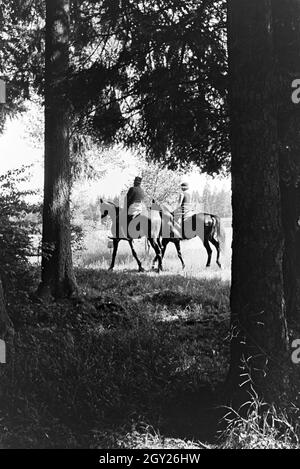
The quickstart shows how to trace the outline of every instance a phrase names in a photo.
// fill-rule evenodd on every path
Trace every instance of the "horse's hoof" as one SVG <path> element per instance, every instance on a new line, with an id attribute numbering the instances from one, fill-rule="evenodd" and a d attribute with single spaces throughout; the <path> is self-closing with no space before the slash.
<path id="1" fill-rule="evenodd" d="M 110 267 L 108 270 L 108 272 L 113 272 L 114 268 L 115 267 Z"/>
<path id="2" fill-rule="evenodd" d="M 206 268 L 210 268 L 211 266 L 212 265 L 208 264 L 207 263 Z"/>
<path id="3" fill-rule="evenodd" d="M 142 267 L 139 268 L 139 273 L 141 273 L 145 272 L 145 269 Z"/>
<path id="4" fill-rule="evenodd" d="M 218 267 L 221 269 L 222 269 L 222 265 L 218 262 L 217 263 Z"/>
<path id="5" fill-rule="evenodd" d="M 184 264 L 182 267 L 182 270 L 185 270 L 186 268 L 186 266 Z"/>

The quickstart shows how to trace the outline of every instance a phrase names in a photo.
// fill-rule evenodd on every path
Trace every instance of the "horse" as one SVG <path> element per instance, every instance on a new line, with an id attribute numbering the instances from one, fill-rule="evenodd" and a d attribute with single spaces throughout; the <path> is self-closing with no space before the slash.
<path id="1" fill-rule="evenodd" d="M 144 237 L 148 240 L 156 255 L 155 259 L 158 261 L 158 272 L 162 271 L 162 266 L 161 247 L 159 239 L 162 220 L 158 212 L 151 212 L 146 215 L 144 213 L 133 218 L 127 216 L 127 211 L 111 202 L 104 201 L 100 198 L 100 204 L 101 220 L 110 217 L 112 221 L 112 231 L 113 251 L 111 264 L 109 268 L 111 272 L 114 268 L 119 243 L 122 239 L 129 243 L 133 255 L 138 265 L 139 272 L 144 272 L 144 269 L 140 260 L 134 248 L 133 241 L 135 239 L 139 239 Z"/>
<path id="2" fill-rule="evenodd" d="M 185 269 L 185 265 L 181 251 L 181 241 L 192 239 L 198 236 L 202 241 L 208 256 L 206 266 L 207 268 L 211 266 L 212 252 L 210 243 L 214 246 L 217 252 L 216 262 L 219 268 L 223 268 L 220 262 L 220 256 L 223 244 L 225 243 L 225 234 L 221 224 L 221 220 L 219 216 L 212 214 L 200 212 L 187 217 L 188 218 L 182 222 L 187 226 L 199 227 L 196 231 L 191 230 L 188 236 L 179 232 L 174 221 L 174 214 L 166 208 L 160 207 L 153 199 L 152 204 L 152 210 L 157 210 L 162 218 L 162 228 L 167 225 L 167 230 L 162 230 L 160 239 L 162 251 L 162 260 L 163 260 L 168 244 L 172 243 L 175 245 L 178 257 L 182 265 L 182 269 Z M 157 256 L 153 261 L 153 268 L 157 260 Z"/>

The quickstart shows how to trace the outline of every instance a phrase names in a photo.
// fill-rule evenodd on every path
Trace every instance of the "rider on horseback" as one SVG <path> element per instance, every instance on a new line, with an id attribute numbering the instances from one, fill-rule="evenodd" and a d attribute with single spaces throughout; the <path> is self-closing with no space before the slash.
<path id="1" fill-rule="evenodd" d="M 192 195 L 189 189 L 189 186 L 187 182 L 182 182 L 181 187 L 182 193 L 180 194 L 178 206 L 174 212 L 174 219 L 175 227 L 178 231 L 182 232 L 182 237 L 184 237 L 184 222 L 190 217 L 194 214 L 192 206 Z"/>
<path id="2" fill-rule="evenodd" d="M 125 208 L 127 211 L 127 234 L 129 238 L 135 237 L 135 233 L 139 232 L 142 229 L 139 223 L 136 224 L 132 221 L 141 215 L 142 215 L 145 210 L 144 199 L 145 201 L 145 193 L 141 187 L 142 177 L 136 177 L 134 181 L 134 185 L 129 190 L 127 194 L 125 204 Z"/>
<path id="3" fill-rule="evenodd" d="M 136 177 L 134 181 L 134 185 L 129 190 L 126 197 L 126 202 L 128 217 L 133 218 L 139 215 L 143 212 L 144 208 L 145 193 L 144 192 L 141 186 L 142 178 L 140 177 Z"/>

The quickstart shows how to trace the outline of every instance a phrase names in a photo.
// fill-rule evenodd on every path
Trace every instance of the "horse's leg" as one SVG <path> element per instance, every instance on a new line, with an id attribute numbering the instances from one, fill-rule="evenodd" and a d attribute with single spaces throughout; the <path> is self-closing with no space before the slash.
<path id="1" fill-rule="evenodd" d="M 150 239 L 148 240 L 152 247 L 155 251 L 156 255 L 154 259 L 153 258 L 152 266 L 152 270 L 155 269 L 155 265 L 158 260 L 159 257 L 158 256 L 157 251 L 154 246 L 155 245 L 151 244 L 151 240 Z M 158 245 L 160 246 L 160 241 Z"/>
<path id="2" fill-rule="evenodd" d="M 119 243 L 119 239 L 114 238 L 113 241 L 113 251 L 111 264 L 109 270 L 113 271 L 112 270 L 114 269 L 115 261 L 117 253 Z"/>
<path id="3" fill-rule="evenodd" d="M 167 239 L 163 239 L 162 242 L 162 261 L 164 258 L 167 246 L 169 242 L 169 240 Z"/>
<path id="4" fill-rule="evenodd" d="M 140 261 L 135 250 L 133 245 L 133 241 L 131 240 L 128 241 L 131 248 L 131 249 L 133 256 L 137 262 L 139 268 L 139 272 L 144 272 L 144 270 Z"/>
<path id="5" fill-rule="evenodd" d="M 180 260 L 182 265 L 182 269 L 185 269 L 185 265 L 182 255 L 181 251 L 180 240 L 176 240 L 175 243 L 176 248 L 178 256 Z"/>
<path id="6" fill-rule="evenodd" d="M 156 253 L 155 259 L 154 257 L 152 264 L 152 269 L 156 268 L 155 267 L 156 262 L 158 261 L 158 257 Z"/>
<path id="7" fill-rule="evenodd" d="M 157 244 L 160 250 L 161 254 L 161 260 L 163 260 L 164 255 L 168 241 L 166 242 L 167 241 L 163 239 L 162 242 L 158 239 L 157 240 Z M 152 269 L 154 269 L 155 268 L 155 264 L 158 260 L 158 256 L 157 253 L 153 261 L 152 265 Z M 153 249 L 155 249 L 154 246 Z"/>
<path id="8" fill-rule="evenodd" d="M 220 262 L 220 245 L 219 241 L 218 241 L 214 238 L 212 237 L 210 240 L 210 241 L 215 247 L 217 251 L 217 258 L 216 262 L 219 267 L 222 268 L 222 266 Z"/>
<path id="9" fill-rule="evenodd" d="M 158 272 L 163 271 L 162 260 L 162 247 L 160 242 L 159 239 L 157 239 L 154 241 L 154 245 L 156 246 L 157 257 L 158 263 Z"/>
<path id="10" fill-rule="evenodd" d="M 156 254 L 156 256 L 155 261 L 157 258 L 158 264 L 158 272 L 162 271 L 163 270 L 162 266 L 162 262 L 161 251 L 159 247 L 159 244 L 153 238 L 149 238 L 149 241 Z"/>
<path id="11" fill-rule="evenodd" d="M 210 267 L 211 264 L 212 250 L 209 243 L 208 239 L 205 235 L 203 243 L 208 255 L 208 259 L 207 262 L 206 267 Z"/>
<path id="12" fill-rule="evenodd" d="M 168 243 L 169 242 L 165 242 L 165 240 L 162 241 L 162 245 L 160 241 L 161 240 L 157 240 L 157 244 L 160 250 L 161 256 L 161 260 L 162 262 L 165 253 L 166 247 Z M 152 269 L 156 268 L 155 267 L 155 263 L 159 260 L 157 253 L 153 261 L 152 265 Z M 153 249 L 155 249 L 154 247 L 153 245 Z"/>

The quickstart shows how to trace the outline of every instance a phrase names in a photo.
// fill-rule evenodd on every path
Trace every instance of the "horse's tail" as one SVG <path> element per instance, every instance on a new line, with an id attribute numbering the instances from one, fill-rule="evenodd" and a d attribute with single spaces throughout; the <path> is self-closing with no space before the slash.
<path id="1" fill-rule="evenodd" d="M 220 246 L 220 250 L 222 251 L 226 248 L 225 247 L 226 240 L 224 227 L 222 225 L 221 218 L 218 216 L 213 215 L 213 224 L 212 237 L 213 237 L 219 241 Z"/>

